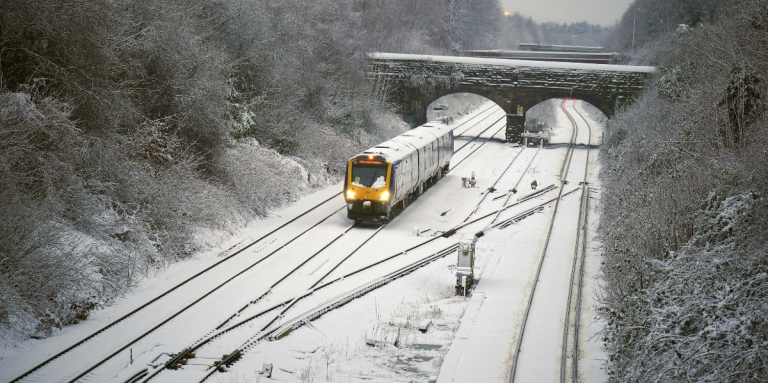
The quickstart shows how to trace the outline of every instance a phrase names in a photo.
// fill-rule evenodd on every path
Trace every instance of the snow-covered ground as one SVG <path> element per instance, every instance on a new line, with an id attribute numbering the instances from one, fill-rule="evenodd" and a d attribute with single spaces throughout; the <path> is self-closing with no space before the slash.
<path id="1" fill-rule="evenodd" d="M 258 373 L 266 362 L 274 365 L 272 381 L 395 382 L 428 381 L 430 376 L 438 376 L 440 382 L 506 382 L 522 315 L 543 244 L 545 231 L 552 207 L 547 209 L 503 230 L 490 230 L 478 241 L 476 268 L 480 280 L 471 298 L 455 297 L 455 256 L 447 257 L 351 302 L 342 308 L 327 314 L 276 342 L 264 342 L 253 348 L 226 375 L 218 374 L 220 381 L 271 381 Z M 496 186 L 497 192 L 491 194 L 471 217 L 481 216 L 500 208 L 506 197 L 494 199 L 516 186 L 523 194 L 530 191 L 530 182 L 535 179 L 542 186 L 558 183 L 557 176 L 566 147 L 542 150 L 518 148 L 492 140 L 393 221 L 390 228 L 397 236 L 376 237 L 364 257 L 379 260 L 378 249 L 392 249 L 394 243 L 414 239 L 413 230 L 444 230 L 469 216 L 477 202 L 506 167 L 511 159 L 521 151 L 520 156 Z M 553 239 L 563 250 L 559 258 L 550 254 L 550 278 L 561 277 L 559 284 L 541 289 L 538 293 L 555 301 L 541 300 L 538 316 L 545 319 L 532 321 L 544 325 L 548 316 L 556 327 L 539 326 L 539 333 L 552 337 L 543 348 L 552 351 L 540 360 L 520 361 L 520 366 L 535 371 L 554 371 L 553 376 L 542 380 L 542 375 L 519 375 L 516 381 L 548 381 L 558 375 L 564 311 L 574 238 Z M 580 336 L 579 373 L 581 381 L 605 381 L 602 365 L 605 355 L 594 335 L 600 329 L 594 318 L 592 289 L 598 263 L 595 243 L 590 239 Z M 572 193 L 563 199 L 577 202 L 559 213 L 564 232 L 576 233 L 579 193 Z M 572 163 L 582 165 L 570 175 L 566 192 L 576 188 L 583 175 L 586 150 L 580 149 Z M 568 142 L 571 133 L 570 122 L 562 112 L 555 142 Z M 550 193 L 503 213 L 500 220 L 552 198 L 555 192 Z M 453 238 L 468 238 L 488 224 L 489 219 L 460 230 Z M 460 177 L 469 177 L 473 171 L 478 181 L 475 189 L 461 189 Z M 459 153 L 453 161 L 459 161 L 477 145 L 477 140 Z M 594 202 L 590 217 L 592 239 L 597 220 Z M 596 173 L 594 163 L 588 170 L 588 177 L 595 187 Z M 418 326 L 426 322 L 432 323 L 425 333 L 419 331 Z M 588 137 L 580 133 L 576 142 L 586 144 Z M 601 127 L 593 126 L 593 145 Z M 591 160 L 596 161 L 597 153 L 593 150 Z M 479 127 L 465 135 L 480 131 Z M 457 147 L 464 143 L 458 138 Z"/>
<path id="2" fill-rule="evenodd" d="M 356 228 L 326 248 L 322 248 L 349 227 L 342 196 L 332 197 L 342 189 L 338 185 L 307 197 L 269 219 L 253 223 L 237 237 L 219 249 L 178 264 L 145 281 L 119 304 L 97 311 L 86 322 L 64 329 L 48 339 L 30 341 L 3 353 L 0 362 L 0 381 L 8 381 L 43 360 L 217 261 L 237 249 L 324 200 L 334 198 L 319 209 L 245 251 L 153 305 L 109 331 L 109 341 L 92 341 L 70 361 L 62 361 L 53 372 L 29 381 L 66 381 L 76 372 L 118 349 L 115 337 L 129 337 L 146 331 L 176 310 L 193 302 L 211 287 L 227 280 L 254 263 L 258 264 L 126 350 L 84 379 L 91 381 L 124 381 L 140 370 L 186 348 L 248 304 L 238 318 L 245 318 L 253 313 L 304 292 L 329 271 L 328 281 L 396 254 L 401 254 L 377 267 L 319 290 L 280 319 L 284 322 L 315 305 L 455 243 L 489 226 L 493 216 L 468 226 L 449 238 L 440 238 L 407 253 L 403 251 L 463 222 L 498 210 L 510 196 L 507 206 L 531 191 L 530 182 L 535 179 L 540 187 L 559 184 L 558 175 L 567 147 L 559 145 L 549 149 L 523 148 L 503 143 L 503 111 L 496 107 L 485 121 L 489 124 L 501 119 L 483 137 L 499 131 L 495 138 L 473 153 L 483 140 L 476 140 L 454 156 L 452 164 L 467 158 L 336 269 L 332 269 L 377 228 Z M 471 297 L 457 297 L 454 292 L 456 255 L 449 255 L 318 318 L 277 341 L 263 341 L 250 348 L 227 372 L 217 372 L 209 382 L 395 382 L 426 381 L 433 375 L 443 382 L 500 382 L 508 379 L 514 346 L 554 204 L 549 203 L 539 212 L 505 229 L 490 229 L 477 243 L 476 275 L 480 278 Z M 600 326 L 594 319 L 594 279 L 599 263 L 598 245 L 591 239 L 588 244 L 579 361 L 581 381 L 604 381 L 601 361 L 605 356 L 594 335 Z M 194 380 L 215 361 L 253 336 L 267 319 L 254 321 L 211 342 L 180 370 L 162 372 L 152 381 L 173 382 Z M 557 286 L 542 289 L 543 294 L 553 294 L 553 303 L 536 308 L 537 324 L 552 320 L 551 342 L 534 341 L 547 350 L 555 350 L 555 365 L 551 365 L 551 357 L 526 361 L 522 356 L 518 368 L 559 371 L 559 351 L 565 302 L 556 301 L 570 282 L 568 273 Z M 552 247 L 562 246 L 562 260 L 552 256 L 552 265 L 544 266 L 556 280 L 565 268 L 570 273 L 573 238 L 560 237 Z M 597 183 L 597 153 L 593 150 L 591 166 L 586 170 L 594 191 L 590 214 L 590 239 L 594 237 L 599 190 Z M 499 213 L 497 223 L 558 196 L 556 189 Z M 579 212 L 567 201 L 580 199 L 578 191 L 563 198 L 558 216 L 563 226 L 572 225 L 574 237 Z M 566 192 L 576 189 L 583 174 L 584 148 L 575 153 L 573 181 L 564 187 Z M 570 122 L 561 110 L 560 125 L 553 130 L 555 142 L 567 142 L 571 133 Z M 250 306 L 287 272 L 318 253 L 290 278 Z M 292 243 L 286 232 L 297 234 L 327 216 L 323 224 Z M 463 189 L 461 179 L 475 173 L 477 187 Z M 270 379 L 259 373 L 266 362 L 275 366 Z M 514 158 L 518 157 L 486 198 L 485 194 Z M 602 134 L 593 123 L 593 144 Z M 550 381 L 525 377 L 523 372 L 518 381 Z M 476 134 L 487 126 L 468 130 L 464 135 Z M 457 149 L 468 139 L 457 138 Z M 587 142 L 580 132 L 578 142 Z M 507 194 L 515 187 L 520 193 Z"/>

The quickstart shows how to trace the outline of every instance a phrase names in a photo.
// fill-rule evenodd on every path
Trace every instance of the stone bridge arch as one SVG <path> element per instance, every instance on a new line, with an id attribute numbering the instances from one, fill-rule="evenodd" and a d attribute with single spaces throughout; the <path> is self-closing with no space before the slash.
<path id="1" fill-rule="evenodd" d="M 411 55 L 405 54 L 373 53 L 368 55 L 369 65 L 368 77 L 375 82 L 377 87 L 386 91 L 391 101 L 398 105 L 405 120 L 414 127 L 426 122 L 426 110 L 429 104 L 445 95 L 463 92 L 476 94 L 490 99 L 503 108 L 508 115 L 515 114 L 519 105 L 526 110 L 539 103 L 552 98 L 572 97 L 589 102 L 608 116 L 612 115 L 617 108 L 635 98 L 643 91 L 646 82 L 656 71 L 655 67 L 530 61 L 465 57 Z"/>

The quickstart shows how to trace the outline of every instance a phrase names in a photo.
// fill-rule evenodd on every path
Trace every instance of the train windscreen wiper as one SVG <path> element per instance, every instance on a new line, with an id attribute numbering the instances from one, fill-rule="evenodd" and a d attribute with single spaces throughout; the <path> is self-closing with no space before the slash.
<path id="1" fill-rule="evenodd" d="M 376 169 L 373 174 L 371 178 L 371 180 L 366 187 L 371 187 L 374 183 L 377 178 L 377 175 L 379 175 L 379 170 L 381 169 Z M 384 175 L 383 173 L 382 175 Z"/>

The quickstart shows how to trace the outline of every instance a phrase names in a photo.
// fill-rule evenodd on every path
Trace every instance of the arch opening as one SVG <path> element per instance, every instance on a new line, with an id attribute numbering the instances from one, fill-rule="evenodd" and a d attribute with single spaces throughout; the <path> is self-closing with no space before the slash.
<path id="1" fill-rule="evenodd" d="M 483 96 L 474 93 L 462 92 L 448 94 L 440 97 L 428 104 L 425 111 L 426 121 L 433 121 L 438 120 L 446 123 L 450 123 L 476 110 L 486 104 L 493 101 Z"/>
<path id="2" fill-rule="evenodd" d="M 532 106 L 525 114 L 525 131 L 543 131 L 545 136 L 552 137 L 562 137 L 567 135 L 571 125 L 570 121 L 561 108 L 564 98 L 562 97 L 555 97 L 540 102 Z M 586 100 L 575 98 L 579 101 L 578 108 L 580 113 L 588 120 L 594 121 L 598 124 L 601 131 L 608 118 L 604 112 L 593 104 Z"/>

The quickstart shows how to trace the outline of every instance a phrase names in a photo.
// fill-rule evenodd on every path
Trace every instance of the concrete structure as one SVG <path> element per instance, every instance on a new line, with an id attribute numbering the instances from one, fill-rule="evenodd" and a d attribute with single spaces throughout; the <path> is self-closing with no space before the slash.
<path id="1" fill-rule="evenodd" d="M 597 53 L 604 52 L 604 47 L 584 46 L 558 45 L 541 44 L 523 43 L 519 43 L 518 46 L 520 50 L 534 51 L 545 52 L 543 51 L 554 52 L 588 52 Z"/>
<path id="2" fill-rule="evenodd" d="M 609 116 L 620 106 L 638 96 L 643 90 L 646 82 L 657 70 L 653 67 L 530 61 L 504 59 L 379 53 L 372 53 L 368 55 L 369 65 L 368 77 L 387 93 L 391 101 L 400 106 L 403 117 L 414 127 L 426 122 L 426 111 L 429 105 L 440 97 L 453 93 L 465 92 L 481 95 L 497 103 L 510 115 L 517 114 L 518 105 L 526 111 L 537 104 L 548 99 L 570 97 L 587 101 Z M 508 128 L 515 123 L 508 117 Z"/>
<path id="3" fill-rule="evenodd" d="M 605 64 L 616 64 L 614 57 L 618 57 L 618 54 L 610 53 L 576 52 L 546 51 L 525 51 L 521 50 L 517 51 L 509 50 L 467 50 L 462 53 L 467 57 L 501 58 L 506 59 L 538 61 L 550 61 L 561 62 L 582 63 Z"/>

